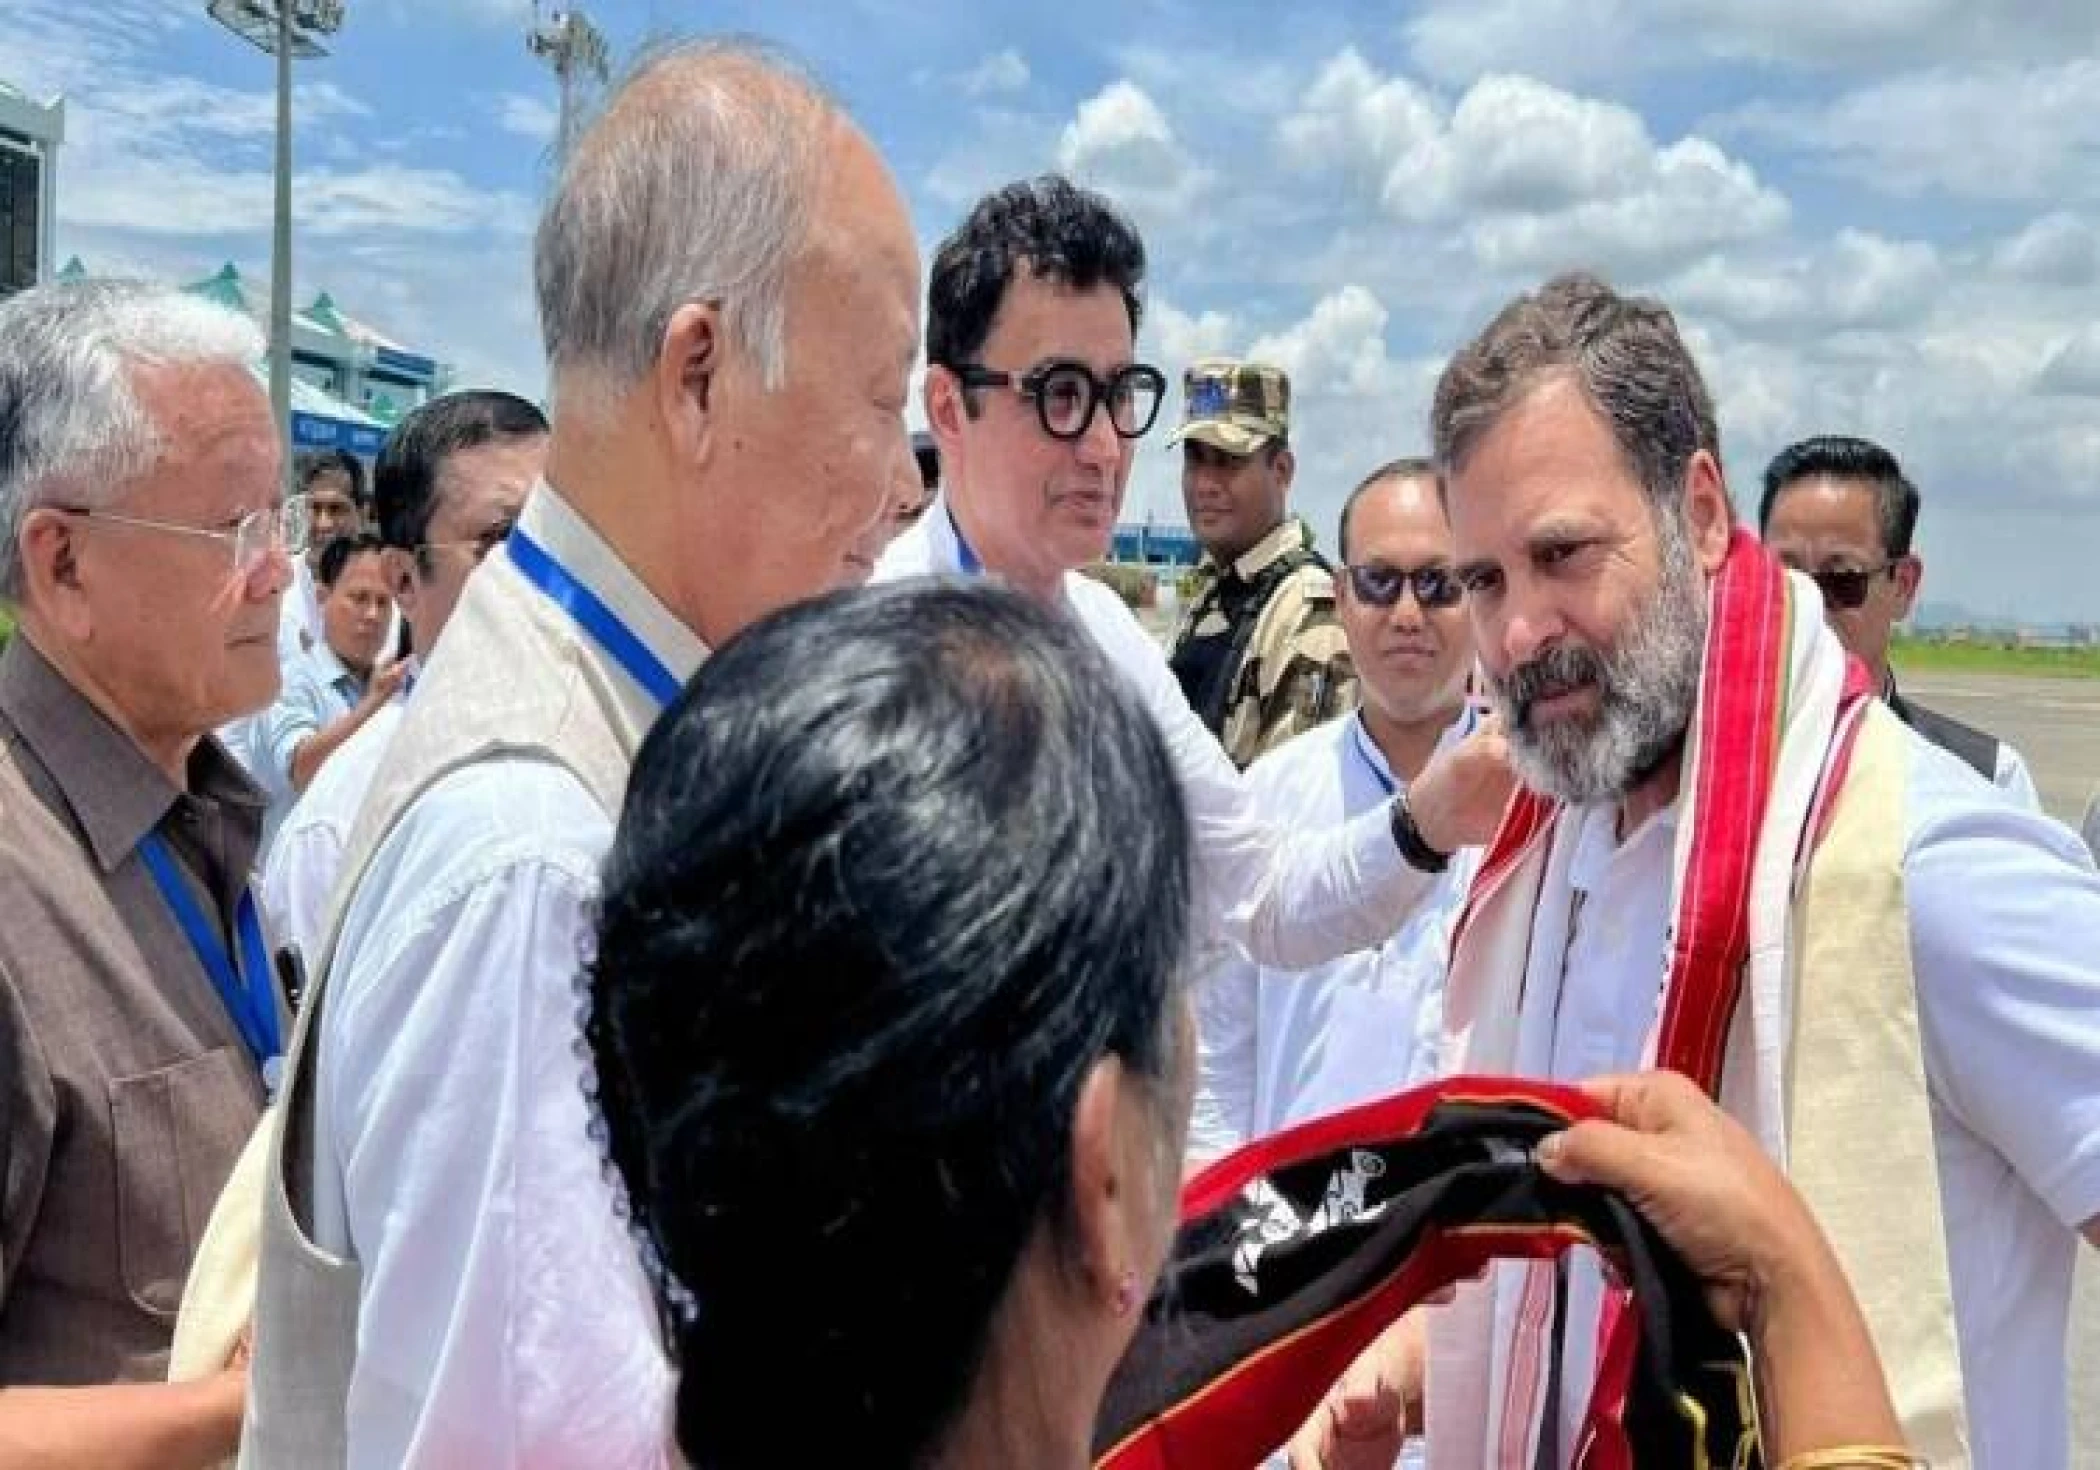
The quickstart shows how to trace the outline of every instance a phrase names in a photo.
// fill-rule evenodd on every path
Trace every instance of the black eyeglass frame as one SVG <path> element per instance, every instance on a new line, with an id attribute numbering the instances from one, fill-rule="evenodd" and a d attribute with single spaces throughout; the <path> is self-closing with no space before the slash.
<path id="1" fill-rule="evenodd" d="M 1393 608 L 1410 589 L 1423 611 L 1441 611 L 1457 606 L 1465 597 L 1465 587 L 1453 567 L 1442 563 L 1432 563 L 1412 568 L 1398 567 L 1386 562 L 1374 562 L 1345 565 L 1342 569 L 1354 597 L 1370 607 Z"/>
<path id="2" fill-rule="evenodd" d="M 1102 404 L 1132 379 L 1148 385 L 1152 391 L 1151 409 L 1142 422 L 1126 429 L 1111 407 L 1109 421 L 1119 439 L 1138 440 L 1153 427 L 1167 395 L 1165 374 L 1148 363 L 1130 363 L 1117 370 L 1104 382 L 1085 363 L 1070 359 L 1050 359 L 1021 374 L 970 364 L 949 367 L 965 389 L 1007 388 L 1034 402 L 1039 422 L 1046 435 L 1062 442 L 1074 442 L 1085 436 Z M 1052 424 L 1046 388 L 1052 378 L 1061 375 L 1086 383 L 1088 404 L 1076 427 L 1062 431 Z"/>

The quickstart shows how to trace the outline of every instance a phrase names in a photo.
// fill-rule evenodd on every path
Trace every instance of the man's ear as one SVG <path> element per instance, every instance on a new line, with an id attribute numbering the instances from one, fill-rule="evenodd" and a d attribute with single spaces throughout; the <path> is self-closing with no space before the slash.
<path id="1" fill-rule="evenodd" d="M 711 302 L 689 302 L 673 312 L 661 336 L 653 379 L 657 412 L 679 461 L 688 464 L 703 461 L 712 450 L 720 409 L 720 395 L 727 343 L 719 306 Z"/>
<path id="2" fill-rule="evenodd" d="M 18 526 L 16 542 L 23 610 L 54 628 L 69 641 L 84 641 L 91 635 L 93 624 L 81 561 L 82 546 L 78 518 L 53 508 L 29 510 Z"/>
<path id="3" fill-rule="evenodd" d="M 1914 554 L 1908 554 L 1893 561 L 1890 574 L 1895 591 L 1896 608 L 1894 621 L 1901 622 L 1909 619 L 1922 586 L 1923 568 L 1922 559 Z"/>
<path id="4" fill-rule="evenodd" d="M 1720 466 L 1711 454 L 1702 449 L 1694 452 L 1686 468 L 1684 484 L 1684 512 L 1690 532 L 1695 559 L 1709 576 L 1718 571 L 1726 557 L 1733 528 L 1733 512 Z"/>

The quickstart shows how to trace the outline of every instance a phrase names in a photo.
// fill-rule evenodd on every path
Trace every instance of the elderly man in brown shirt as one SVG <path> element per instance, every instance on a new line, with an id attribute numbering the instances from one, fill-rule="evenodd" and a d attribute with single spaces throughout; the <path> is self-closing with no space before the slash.
<path id="1" fill-rule="evenodd" d="M 262 346 L 252 323 L 192 297 L 122 282 L 40 287 L 0 306 L 0 591 L 19 607 L 19 628 L 0 660 L 0 1463 L 206 1465 L 233 1452 L 246 1387 L 242 1364 L 197 1384 L 161 1384 L 182 1284 L 214 1200 L 261 1109 L 282 1041 L 277 991 L 250 888 L 264 800 L 208 732 L 273 698 L 279 599 L 304 528 L 297 504 L 280 505 L 280 452 L 267 403 L 248 367 Z"/>

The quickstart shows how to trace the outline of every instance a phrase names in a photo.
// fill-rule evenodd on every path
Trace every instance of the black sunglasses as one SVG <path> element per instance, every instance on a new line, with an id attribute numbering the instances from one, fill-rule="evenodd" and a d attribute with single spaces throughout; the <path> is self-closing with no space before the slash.
<path id="1" fill-rule="evenodd" d="M 1410 586 L 1420 607 L 1426 610 L 1441 610 L 1457 605 L 1465 591 L 1453 570 L 1446 565 L 1434 564 L 1408 569 L 1379 562 L 1344 567 L 1354 597 L 1372 607 L 1387 608 L 1395 605 Z"/>
<path id="2" fill-rule="evenodd" d="M 1165 377 L 1158 369 L 1146 364 L 1128 364 L 1102 381 L 1085 364 L 1070 360 L 1052 360 L 1018 376 L 1011 372 L 987 369 L 981 365 L 966 365 L 952 369 L 965 388 L 1009 387 L 1022 396 L 1034 401 L 1044 433 L 1060 441 L 1076 441 L 1087 432 L 1101 403 L 1107 403 L 1113 431 L 1122 439 L 1136 439 L 1148 431 L 1156 418 L 1165 392 Z"/>
<path id="3" fill-rule="evenodd" d="M 1875 579 L 1890 572 L 1900 563 L 1896 559 L 1872 568 L 1812 571 L 1808 574 L 1820 589 L 1827 604 L 1832 608 L 1840 610 L 1854 610 L 1863 605 Z"/>

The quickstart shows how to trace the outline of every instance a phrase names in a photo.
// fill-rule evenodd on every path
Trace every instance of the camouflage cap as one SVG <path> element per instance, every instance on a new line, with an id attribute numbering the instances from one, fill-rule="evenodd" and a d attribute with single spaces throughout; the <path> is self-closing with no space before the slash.
<path id="1" fill-rule="evenodd" d="M 1269 364 L 1216 357 L 1197 362 L 1184 373 L 1185 417 L 1167 442 L 1170 447 L 1188 437 L 1235 456 L 1248 456 L 1271 440 L 1284 439 L 1288 433 L 1290 386 L 1285 372 Z"/>

